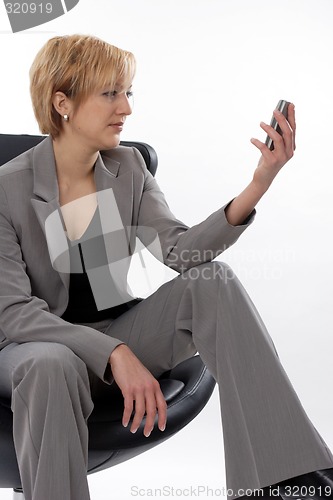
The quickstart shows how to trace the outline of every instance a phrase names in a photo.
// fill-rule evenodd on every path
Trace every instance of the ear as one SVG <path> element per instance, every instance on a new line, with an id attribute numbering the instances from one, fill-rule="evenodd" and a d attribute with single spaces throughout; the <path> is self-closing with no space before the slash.
<path id="1" fill-rule="evenodd" d="M 57 112 L 62 116 L 67 115 L 65 114 L 70 115 L 70 113 L 72 109 L 72 104 L 70 99 L 63 92 L 59 91 L 57 91 L 54 95 L 52 101 L 54 107 Z"/>

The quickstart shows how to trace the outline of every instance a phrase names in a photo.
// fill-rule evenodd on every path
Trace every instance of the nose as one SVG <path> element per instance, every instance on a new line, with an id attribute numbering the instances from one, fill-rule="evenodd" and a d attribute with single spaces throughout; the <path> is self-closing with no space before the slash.
<path id="1" fill-rule="evenodd" d="M 132 111 L 133 105 L 131 102 L 131 97 L 130 97 L 125 93 L 120 93 L 122 94 L 118 94 L 117 105 L 118 103 L 117 109 L 117 113 L 123 115 L 128 115 L 132 114 Z"/>

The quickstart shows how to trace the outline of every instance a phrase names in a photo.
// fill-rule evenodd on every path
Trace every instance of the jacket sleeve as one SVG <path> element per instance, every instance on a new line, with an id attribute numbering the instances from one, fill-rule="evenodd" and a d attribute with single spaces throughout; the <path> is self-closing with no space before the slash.
<path id="1" fill-rule="evenodd" d="M 111 370 L 108 359 L 113 349 L 122 342 L 89 327 L 68 323 L 58 316 L 50 312 L 47 304 L 44 300 L 32 295 L 30 280 L 27 274 L 19 240 L 11 222 L 5 192 L 0 185 L 0 349 L 11 342 L 21 343 L 28 342 L 54 342 L 63 344 L 69 348 L 84 361 L 87 366 L 103 380 L 109 384 L 112 380 Z"/>
<path id="2" fill-rule="evenodd" d="M 253 221 L 255 216 L 255 210 L 249 215 L 242 225 L 234 226 L 227 221 L 225 210 L 230 202 L 220 208 L 199 224 L 189 227 L 175 217 L 169 208 L 164 196 L 153 176 L 147 171 L 139 210 L 138 229 L 138 236 L 144 245 L 149 246 L 146 235 L 150 233 L 142 229 L 146 227 L 152 228 L 157 235 L 162 252 L 163 263 L 181 273 L 194 266 L 212 260 L 237 241 L 240 236 Z"/>

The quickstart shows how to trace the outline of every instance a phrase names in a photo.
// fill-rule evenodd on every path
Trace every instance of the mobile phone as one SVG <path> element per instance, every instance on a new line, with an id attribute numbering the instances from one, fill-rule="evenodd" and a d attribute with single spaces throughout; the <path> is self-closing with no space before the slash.
<path id="1" fill-rule="evenodd" d="M 277 105 L 276 108 L 277 110 L 281 111 L 283 115 L 287 118 L 288 110 L 288 105 L 291 103 L 285 100 L 280 100 Z M 275 118 L 273 114 L 270 125 L 272 127 L 281 135 L 282 135 L 282 131 L 278 124 L 277 120 Z M 268 148 L 272 151 L 274 150 L 274 143 L 272 139 L 267 135 L 265 143 Z"/>

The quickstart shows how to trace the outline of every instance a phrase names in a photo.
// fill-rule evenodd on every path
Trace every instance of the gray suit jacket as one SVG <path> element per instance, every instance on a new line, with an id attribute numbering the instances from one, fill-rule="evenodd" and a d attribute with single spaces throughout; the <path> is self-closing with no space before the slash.
<path id="1" fill-rule="evenodd" d="M 68 302 L 69 274 L 65 264 L 57 268 L 52 250 L 60 242 L 65 243 L 64 232 L 60 213 L 58 185 L 51 138 L 47 138 L 38 145 L 0 168 L 0 349 L 12 342 L 18 343 L 40 341 L 63 343 L 79 356 L 94 373 L 107 382 L 112 380 L 108 361 L 111 352 L 121 342 L 90 327 L 68 323 L 60 317 L 66 309 Z M 155 180 L 148 171 L 140 154 L 136 149 L 121 146 L 100 154 L 95 167 L 95 179 L 98 193 L 112 189 L 126 236 L 128 256 L 133 253 L 136 237 L 149 240 L 150 228 L 158 235 L 164 263 L 180 272 L 211 259 L 236 241 L 252 220 L 254 213 L 243 226 L 232 226 L 226 221 L 224 206 L 202 222 L 190 228 L 175 218 L 168 206 Z M 112 213 L 108 214 L 104 207 L 104 219 L 112 218 Z M 56 218 L 54 224 L 48 225 L 51 216 Z"/>

